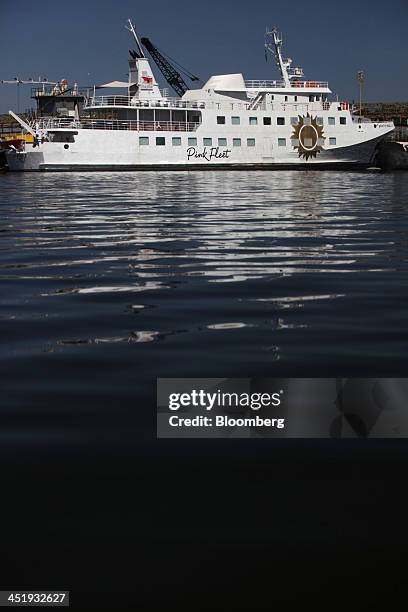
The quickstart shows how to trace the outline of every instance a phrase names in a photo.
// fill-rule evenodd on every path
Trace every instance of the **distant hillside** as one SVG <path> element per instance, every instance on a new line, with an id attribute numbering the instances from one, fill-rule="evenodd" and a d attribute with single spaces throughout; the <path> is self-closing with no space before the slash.
<path id="1" fill-rule="evenodd" d="M 4 115 L 0 115 L 0 124 L 4 126 L 11 124 L 15 124 L 16 123 L 14 119 L 9 115 L 7 114 L 2 114 Z"/>
<path id="2" fill-rule="evenodd" d="M 5 130 L 3 129 L 10 128 L 15 128 L 20 127 L 18 123 L 13 117 L 8 114 L 1 114 L 0 117 L 0 129 Z M 26 120 L 30 120 L 30 117 L 25 113 L 19 113 L 19 115 L 22 119 Z"/>
<path id="3" fill-rule="evenodd" d="M 393 120 L 396 125 L 408 125 L 408 102 L 395 102 L 391 103 L 374 102 L 370 103 L 364 103 L 362 106 L 362 114 L 367 117 L 377 121 L 382 120 L 390 121 Z"/>

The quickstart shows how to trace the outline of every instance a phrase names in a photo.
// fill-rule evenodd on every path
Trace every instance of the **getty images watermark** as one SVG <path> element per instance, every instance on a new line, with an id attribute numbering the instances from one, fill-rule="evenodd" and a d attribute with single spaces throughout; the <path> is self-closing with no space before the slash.
<path id="1" fill-rule="evenodd" d="M 194 384 L 195 380 L 171 379 L 160 379 L 158 386 L 158 437 L 251 437 L 256 431 L 258 435 L 267 436 L 266 431 L 282 431 L 285 427 L 285 410 L 282 410 L 286 392 L 285 388 L 269 389 L 254 389 L 250 379 L 201 379 L 196 381 L 200 386 Z"/>
<path id="2" fill-rule="evenodd" d="M 406 407 L 408 395 L 408 378 L 393 379 L 347 378 L 255 378 L 236 379 L 217 378 L 175 379 L 159 379 L 157 385 L 157 437 L 162 438 L 375 438 L 408 438 L 408 411 Z"/>
<path id="3" fill-rule="evenodd" d="M 169 398 L 169 410 L 174 411 L 189 407 L 201 408 L 208 412 L 228 408 L 240 408 L 245 410 L 258 411 L 262 408 L 279 407 L 281 403 L 281 394 L 283 390 L 277 393 L 242 393 L 217 391 L 212 393 L 207 392 L 202 389 L 198 390 L 193 389 L 190 393 L 170 393 Z M 267 418 L 258 415 L 244 418 L 218 414 L 213 417 L 201 415 L 190 417 L 175 415 L 169 416 L 169 426 L 174 427 L 226 427 L 276 427 L 281 430 L 285 425 L 285 418 Z"/>

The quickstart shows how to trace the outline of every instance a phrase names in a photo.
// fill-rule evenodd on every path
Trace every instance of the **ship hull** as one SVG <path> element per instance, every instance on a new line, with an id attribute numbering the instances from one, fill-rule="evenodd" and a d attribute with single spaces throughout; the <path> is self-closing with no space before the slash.
<path id="1" fill-rule="evenodd" d="M 321 170 L 363 170 L 369 168 L 372 164 L 364 162 L 334 162 L 314 164 L 298 163 L 287 164 L 286 163 L 274 163 L 244 164 L 228 164 L 212 166 L 197 164 L 192 165 L 184 164 L 167 164 L 155 165 L 151 164 L 137 165 L 99 165 L 91 164 L 87 165 L 53 164 L 42 164 L 37 168 L 19 168 L 13 167 L 9 169 L 14 172 L 22 171 L 43 172 L 138 172 L 161 171 L 171 172 L 178 171 L 185 171 L 189 172 L 200 171 L 268 171 L 291 170 L 314 171 Z"/>
<path id="2" fill-rule="evenodd" d="M 341 169 L 364 168 L 372 165 L 378 143 L 385 137 L 383 132 L 381 136 L 346 146 L 320 150 L 317 155 L 304 159 L 294 149 L 282 151 L 272 147 L 267 151 L 267 143 L 261 143 L 260 148 L 236 150 L 217 147 L 195 147 L 193 153 L 188 145 L 175 147 L 168 146 L 147 148 L 139 145 L 140 133 L 90 130 L 80 130 L 75 141 L 65 148 L 63 143 L 46 142 L 36 147 L 26 145 L 25 151 L 7 151 L 7 160 L 10 171 L 137 171 L 160 170 L 236 170 L 322 169 Z M 171 142 L 172 134 L 159 133 L 149 133 L 150 139 L 164 136 Z"/>

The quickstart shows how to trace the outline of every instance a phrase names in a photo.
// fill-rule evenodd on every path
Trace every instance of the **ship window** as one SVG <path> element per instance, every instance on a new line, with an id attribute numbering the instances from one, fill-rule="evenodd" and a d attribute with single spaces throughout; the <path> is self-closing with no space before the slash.
<path id="1" fill-rule="evenodd" d="M 322 126 L 323 126 L 323 117 L 317 117 L 316 120 L 317 125 Z"/>
<path id="2" fill-rule="evenodd" d="M 298 97 L 296 94 L 294 97 L 294 101 L 297 102 L 298 98 Z"/>
<path id="3" fill-rule="evenodd" d="M 278 138 L 278 146 L 286 146 L 286 138 Z"/>
<path id="4" fill-rule="evenodd" d="M 255 139 L 253 138 L 248 138 L 247 141 L 247 146 L 250 147 L 255 147 Z"/>
<path id="5" fill-rule="evenodd" d="M 149 145 L 149 137 L 139 137 L 139 145 Z"/>
<path id="6" fill-rule="evenodd" d="M 328 117 L 328 125 L 335 125 L 335 117 Z"/>
<path id="7" fill-rule="evenodd" d="M 188 145 L 191 146 L 197 146 L 197 138 L 193 137 L 189 137 L 188 140 Z"/>
<path id="8" fill-rule="evenodd" d="M 346 117 L 340 117 L 340 125 L 346 125 Z"/>
<path id="9" fill-rule="evenodd" d="M 285 98 L 285 102 L 289 101 L 288 100 L 288 96 L 286 94 Z"/>
<path id="10" fill-rule="evenodd" d="M 225 124 L 225 116 L 217 116 L 217 124 L 223 124 L 221 125 Z"/>
<path id="11" fill-rule="evenodd" d="M 285 125 L 285 118 L 283 117 L 277 117 L 277 125 Z"/>
<path id="12" fill-rule="evenodd" d="M 165 137 L 156 137 L 156 146 L 164 146 L 165 144 Z"/>
<path id="13" fill-rule="evenodd" d="M 250 117 L 249 120 L 249 124 L 252 125 L 257 125 L 258 121 L 257 117 Z"/>
<path id="14" fill-rule="evenodd" d="M 266 125 L 271 125 L 271 117 L 264 117 L 263 120 L 263 124 Z"/>
<path id="15" fill-rule="evenodd" d="M 291 125 L 298 125 L 299 121 L 298 117 L 297 116 L 295 117 L 291 117 L 290 120 Z"/>
<path id="16" fill-rule="evenodd" d="M 329 144 L 332 145 L 336 145 L 336 138 L 334 137 L 330 137 L 329 140 Z"/>
<path id="17" fill-rule="evenodd" d="M 314 97 L 313 95 L 309 95 L 309 102 L 314 102 Z"/>
<path id="18" fill-rule="evenodd" d="M 225 138 L 218 138 L 218 145 L 221 146 L 227 146 L 227 139 Z"/>
<path id="19" fill-rule="evenodd" d="M 231 119 L 231 123 L 234 125 L 239 125 L 240 123 L 240 117 L 236 116 L 232 116 Z"/>
<path id="20" fill-rule="evenodd" d="M 239 138 L 234 138 L 233 141 L 233 146 L 236 147 L 240 147 L 241 145 L 241 139 Z"/>
<path id="21" fill-rule="evenodd" d="M 212 146 L 212 138 L 203 138 L 203 145 L 206 146 Z"/>
<path id="22" fill-rule="evenodd" d="M 172 145 L 175 146 L 181 146 L 181 137 L 172 137 Z"/>

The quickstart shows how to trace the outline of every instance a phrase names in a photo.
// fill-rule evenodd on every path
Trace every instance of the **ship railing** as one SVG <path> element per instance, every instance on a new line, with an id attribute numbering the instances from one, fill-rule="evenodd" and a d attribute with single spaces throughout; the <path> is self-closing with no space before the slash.
<path id="1" fill-rule="evenodd" d="M 135 109 L 140 109 L 171 110 L 175 109 L 192 110 L 210 109 L 219 110 L 251 110 L 252 102 L 238 102 L 191 100 L 182 100 L 178 98 L 168 98 L 145 100 L 135 99 L 130 96 L 105 96 L 91 97 L 85 100 L 84 108 L 88 110 L 98 107 L 123 107 Z M 264 110 L 267 108 L 264 101 L 258 104 L 255 110 Z"/>
<path id="2" fill-rule="evenodd" d="M 253 89 L 252 88 L 256 89 L 261 88 L 284 88 L 285 86 L 285 82 L 283 81 L 271 80 L 245 80 L 245 87 Z"/>
<path id="3" fill-rule="evenodd" d="M 286 85 L 284 81 L 268 80 L 245 80 L 245 84 L 246 88 L 251 89 L 259 89 L 282 88 L 286 88 Z M 328 81 L 313 81 L 297 80 L 290 83 L 290 88 L 304 88 L 308 89 L 315 88 L 328 88 Z"/>
<path id="4" fill-rule="evenodd" d="M 195 122 L 181 122 L 173 121 L 169 122 L 157 121 L 147 121 L 96 119 L 81 118 L 80 120 L 73 120 L 66 118 L 41 118 L 32 127 L 39 129 L 51 130 L 56 129 L 87 129 L 110 130 L 152 131 L 191 132 L 196 130 L 200 124 Z"/>
<path id="5" fill-rule="evenodd" d="M 80 96 L 85 97 L 89 95 L 89 88 L 68 87 L 65 91 L 55 86 L 45 86 L 43 87 L 31 88 L 31 97 L 36 98 L 44 96 L 54 96 L 58 97 L 75 96 Z"/>
<path id="6" fill-rule="evenodd" d="M 188 100 L 184 101 L 178 98 L 164 98 L 148 100 L 137 99 L 127 96 L 114 95 L 112 96 L 100 96 L 90 97 L 85 100 L 84 108 L 88 108 L 104 106 L 116 106 L 136 108 L 161 108 L 166 109 L 170 108 L 187 109 L 200 109 L 206 107 L 206 103 L 203 101 Z"/>

